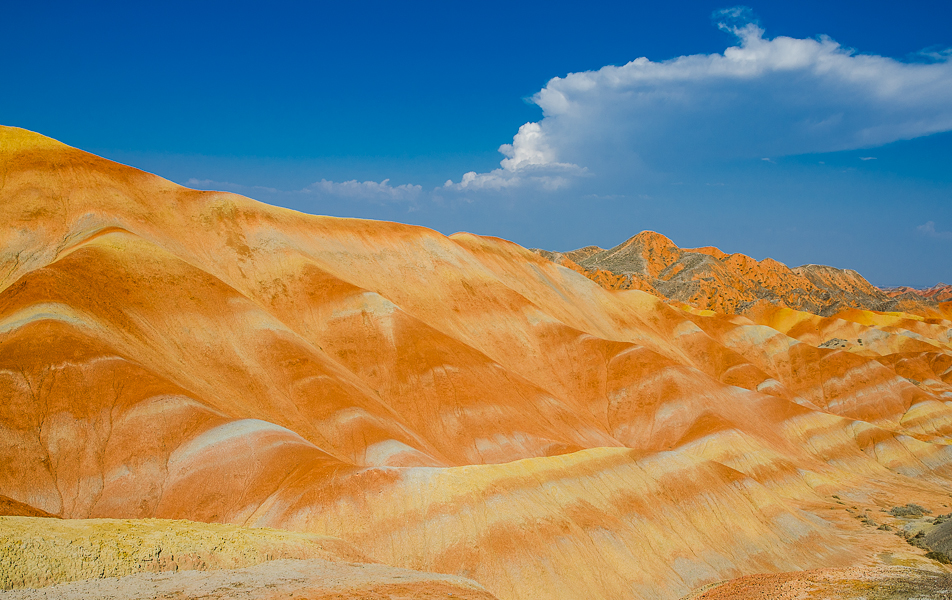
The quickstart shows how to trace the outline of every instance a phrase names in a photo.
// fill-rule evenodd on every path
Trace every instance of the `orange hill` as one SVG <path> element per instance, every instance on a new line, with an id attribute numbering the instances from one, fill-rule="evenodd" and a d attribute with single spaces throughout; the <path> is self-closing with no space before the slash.
<path id="1" fill-rule="evenodd" d="M 446 237 L 428 229 L 392 223 L 304 215 L 227 193 L 194 191 L 23 130 L 0 127 L 0 477 L 0 493 L 17 514 L 49 514 L 64 518 L 166 518 L 276 528 L 337 538 L 386 565 L 472 578 L 499 599 L 677 598 L 704 584 L 739 576 L 891 560 L 930 563 L 920 550 L 848 513 L 916 502 L 937 513 L 948 512 L 952 465 L 952 312 L 945 303 L 931 316 L 874 312 L 842 304 L 833 315 L 759 302 L 741 316 L 669 303 L 641 290 L 611 291 L 514 243 L 466 234 Z M 729 313 L 760 286 L 810 304 L 835 276 L 822 269 L 796 271 L 714 251 L 681 251 L 655 234 L 643 234 L 599 260 L 604 269 L 630 260 L 649 281 L 670 282 L 673 269 L 721 275 L 737 288 Z M 853 295 L 876 295 L 858 275 L 837 273 L 836 281 Z M 791 271 L 798 284 L 779 287 Z"/>
<path id="2" fill-rule="evenodd" d="M 952 285 L 940 283 L 930 288 L 922 289 L 917 289 L 909 287 L 884 288 L 884 292 L 890 297 L 908 297 L 907 294 L 912 294 L 934 302 L 947 302 L 952 301 Z"/>
<path id="3" fill-rule="evenodd" d="M 533 250 L 546 258 L 581 273 L 607 289 L 617 290 L 634 289 L 645 291 L 660 297 L 687 303 L 700 308 L 729 313 L 742 313 L 761 301 L 826 316 L 850 307 L 883 312 L 903 311 L 930 317 L 942 316 L 935 303 L 952 300 L 952 289 L 943 284 L 929 290 L 906 288 L 878 289 L 854 271 L 818 265 L 805 265 L 792 269 L 772 259 L 756 260 L 742 254 L 727 254 L 714 247 L 681 249 L 663 235 L 648 230 L 609 250 L 591 246 L 564 253 Z"/>

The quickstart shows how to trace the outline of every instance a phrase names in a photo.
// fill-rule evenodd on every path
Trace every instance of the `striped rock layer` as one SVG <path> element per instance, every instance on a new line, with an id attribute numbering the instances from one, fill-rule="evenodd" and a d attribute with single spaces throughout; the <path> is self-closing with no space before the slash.
<path id="1" fill-rule="evenodd" d="M 687 303 L 700 308 L 734 314 L 744 314 L 753 308 L 767 303 L 827 316 L 833 315 L 845 309 L 854 308 L 884 312 L 903 312 L 925 317 L 943 319 L 944 315 L 938 304 L 952 300 L 952 287 L 941 283 L 929 289 L 916 289 L 908 287 L 877 288 L 855 271 L 813 264 L 792 268 L 770 258 L 758 261 L 744 254 L 728 254 L 714 247 L 682 249 L 660 233 L 644 231 L 608 250 L 591 246 L 564 253 L 533 249 L 539 255 L 582 274 L 609 290 L 641 290 L 662 298 Z"/>
<path id="2" fill-rule="evenodd" d="M 884 507 L 913 502 L 944 513 L 952 474 L 952 304 L 938 304 L 932 317 L 851 309 L 824 316 L 763 303 L 742 316 L 702 310 L 637 290 L 613 291 L 512 242 L 467 234 L 445 236 L 424 228 L 392 223 L 305 215 L 226 193 L 194 191 L 23 130 L 0 127 L 0 495 L 21 514 L 50 514 L 65 518 L 180 519 L 282 529 L 339 538 L 387 565 L 472 578 L 500 599 L 677 598 L 706 583 L 755 573 L 853 565 L 871 553 L 902 553 L 903 541 L 847 517 L 840 506 Z"/>

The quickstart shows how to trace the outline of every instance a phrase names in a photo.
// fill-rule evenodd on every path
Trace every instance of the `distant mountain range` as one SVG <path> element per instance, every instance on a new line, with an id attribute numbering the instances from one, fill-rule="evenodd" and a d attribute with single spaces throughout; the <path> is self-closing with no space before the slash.
<path id="1" fill-rule="evenodd" d="M 939 303 L 952 301 L 952 285 L 940 283 L 932 287 L 923 289 L 918 289 L 905 286 L 881 288 L 889 297 L 906 297 L 907 294 L 918 296 L 935 303 Z"/>
<path id="2" fill-rule="evenodd" d="M 941 316 L 936 304 L 952 300 L 952 286 L 941 284 L 927 290 L 918 290 L 908 287 L 883 289 L 872 285 L 856 271 L 819 265 L 807 265 L 791 268 L 773 259 L 756 260 L 743 254 L 727 254 L 714 247 L 681 249 L 665 236 L 651 231 L 645 231 L 610 249 L 590 246 L 567 252 L 554 252 L 538 249 L 533 251 L 556 263 L 579 272 L 609 290 L 642 290 L 662 298 L 683 302 L 704 309 L 733 314 L 746 313 L 762 301 L 823 316 L 830 316 L 844 309 L 854 308 L 884 312 L 902 312 L 936 318 Z"/>

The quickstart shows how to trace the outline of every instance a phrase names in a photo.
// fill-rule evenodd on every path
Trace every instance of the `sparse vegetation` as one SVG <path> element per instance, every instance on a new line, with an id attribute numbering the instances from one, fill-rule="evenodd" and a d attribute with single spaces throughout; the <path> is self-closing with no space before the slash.
<path id="1" fill-rule="evenodd" d="M 861 522 L 866 525 L 874 527 L 878 526 L 878 523 L 872 520 L 866 515 L 862 515 L 860 518 Z"/>
<path id="2" fill-rule="evenodd" d="M 944 553 L 935 551 L 929 551 L 925 556 L 930 559 L 935 560 L 943 564 L 952 564 L 952 557 Z"/>
<path id="3" fill-rule="evenodd" d="M 891 516 L 902 518 L 918 518 L 923 516 L 926 514 L 931 514 L 931 511 L 919 505 L 910 503 L 903 506 L 897 506 L 892 508 L 888 511 Z"/>

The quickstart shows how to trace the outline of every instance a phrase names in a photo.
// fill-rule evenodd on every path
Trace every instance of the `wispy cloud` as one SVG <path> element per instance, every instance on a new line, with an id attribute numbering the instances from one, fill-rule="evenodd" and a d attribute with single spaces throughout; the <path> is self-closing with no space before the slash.
<path id="1" fill-rule="evenodd" d="M 422 194 L 422 186 L 413 184 L 391 185 L 389 178 L 378 182 L 353 180 L 341 182 L 335 182 L 324 179 L 299 190 L 280 190 L 275 188 L 262 186 L 248 186 L 240 184 L 204 179 L 191 178 L 185 184 L 191 187 L 201 189 L 233 192 L 254 197 L 255 193 L 265 192 L 270 195 L 289 196 L 295 195 L 302 196 L 334 197 L 360 201 L 366 201 L 380 203 L 410 203 L 418 200 Z"/>
<path id="2" fill-rule="evenodd" d="M 749 25 L 759 25 L 759 23 L 750 7 L 740 5 L 732 7 L 715 10 L 711 16 L 712 20 L 716 26 L 720 29 L 731 33 L 735 33 L 739 30 Z"/>
<path id="3" fill-rule="evenodd" d="M 865 157 L 860 157 L 860 160 L 863 161 L 877 160 L 877 157 L 867 156 Z"/>
<path id="4" fill-rule="evenodd" d="M 952 231 L 940 231 L 936 230 L 934 221 L 929 221 L 924 224 L 917 227 L 917 231 L 921 234 L 931 238 L 945 240 L 952 240 Z"/>
<path id="5" fill-rule="evenodd" d="M 216 191 L 225 191 L 237 193 L 248 193 L 254 191 L 263 191 L 271 193 L 277 193 L 280 191 L 275 188 L 263 186 L 250 186 L 229 182 L 218 181 L 207 179 L 189 178 L 184 185 L 197 189 Z"/>
<path id="6" fill-rule="evenodd" d="M 396 186 L 390 186 L 389 179 L 385 179 L 380 182 L 368 181 L 360 182 L 356 180 L 336 182 L 323 179 L 302 190 L 303 193 L 335 196 L 347 198 L 388 202 L 397 202 L 412 201 L 418 199 L 422 191 L 422 185 L 404 184 Z"/>

